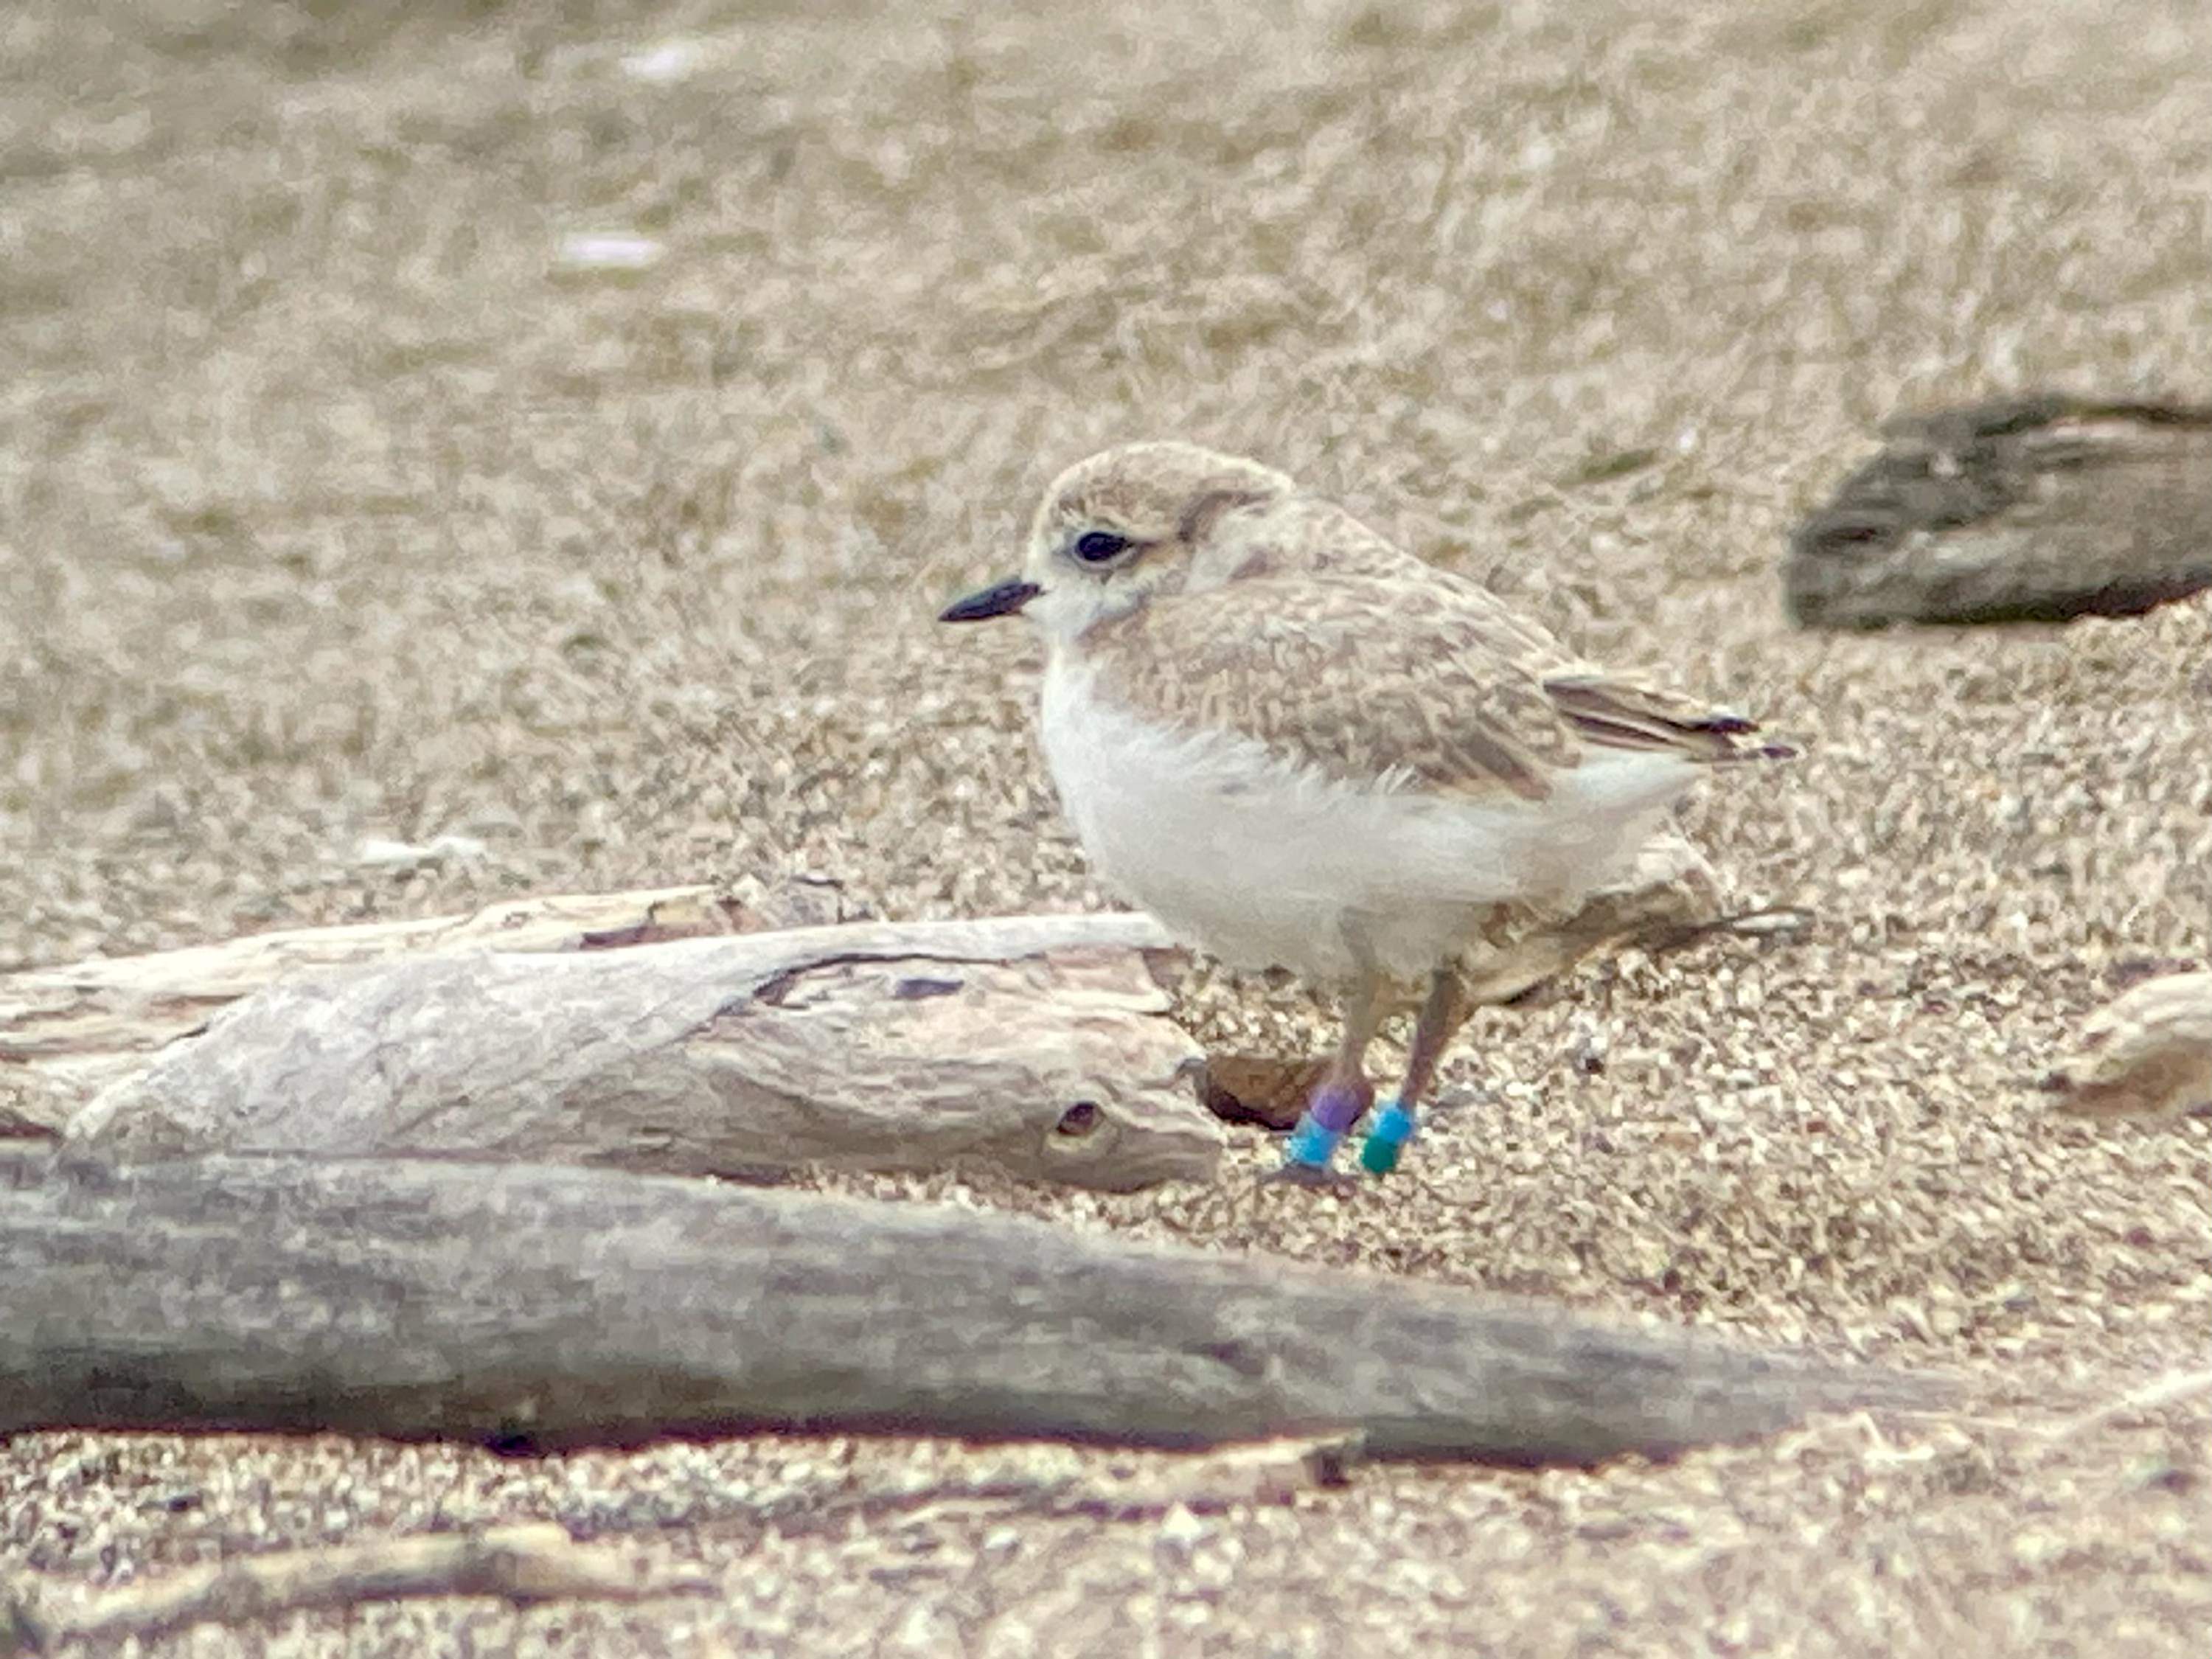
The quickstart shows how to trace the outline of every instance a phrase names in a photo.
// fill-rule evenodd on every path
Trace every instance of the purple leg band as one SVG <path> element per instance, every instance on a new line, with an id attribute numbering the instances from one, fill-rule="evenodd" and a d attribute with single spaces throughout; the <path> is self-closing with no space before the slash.
<path id="1" fill-rule="evenodd" d="M 1349 1130 L 1368 1103 L 1364 1092 L 1358 1088 L 1338 1085 L 1323 1085 L 1312 1097 L 1307 1109 L 1314 1120 L 1333 1133 L 1340 1136 Z"/>

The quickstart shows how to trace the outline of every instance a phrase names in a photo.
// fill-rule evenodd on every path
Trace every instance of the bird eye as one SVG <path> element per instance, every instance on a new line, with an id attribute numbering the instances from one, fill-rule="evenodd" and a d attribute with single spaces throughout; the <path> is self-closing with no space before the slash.
<path id="1" fill-rule="evenodd" d="M 1127 550 L 1131 544 L 1127 538 L 1108 531 L 1092 530 L 1084 533 L 1073 544 L 1073 551 L 1077 558 L 1088 563 L 1101 563 L 1114 558 Z"/>
<path id="2" fill-rule="evenodd" d="M 1101 1109 L 1097 1103 L 1088 1100 L 1079 1100 L 1066 1107 L 1055 1126 L 1055 1133 L 1071 1138 L 1086 1136 L 1097 1127 L 1101 1121 Z"/>

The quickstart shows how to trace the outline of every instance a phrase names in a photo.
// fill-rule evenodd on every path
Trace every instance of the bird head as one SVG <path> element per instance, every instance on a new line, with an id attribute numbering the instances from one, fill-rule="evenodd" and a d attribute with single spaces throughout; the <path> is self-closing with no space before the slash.
<path id="1" fill-rule="evenodd" d="M 1053 482 L 1033 518 L 1023 574 L 960 599 L 941 614 L 941 621 L 972 621 L 1022 611 L 1055 643 L 1073 642 L 1095 626 L 1129 615 L 1158 595 L 1182 592 L 1229 578 L 1208 559 L 1213 532 L 1226 514 L 1282 501 L 1296 492 L 1289 477 L 1253 461 L 1175 441 L 1129 443 L 1078 462 Z"/>

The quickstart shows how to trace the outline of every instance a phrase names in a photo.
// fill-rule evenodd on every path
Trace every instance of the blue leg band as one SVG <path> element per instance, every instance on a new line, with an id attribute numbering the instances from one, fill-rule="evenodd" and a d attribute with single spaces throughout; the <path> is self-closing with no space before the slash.
<path id="1" fill-rule="evenodd" d="M 1285 1161 L 1322 1170 L 1328 1166 L 1342 1138 L 1341 1133 L 1328 1128 L 1316 1120 L 1310 1111 L 1303 1114 L 1288 1139 L 1285 1148 Z"/>

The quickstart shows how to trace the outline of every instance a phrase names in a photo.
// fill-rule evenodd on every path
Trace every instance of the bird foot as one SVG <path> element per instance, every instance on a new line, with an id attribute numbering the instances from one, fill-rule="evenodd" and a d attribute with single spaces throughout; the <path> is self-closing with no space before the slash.
<path id="1" fill-rule="evenodd" d="M 1357 1176 L 1338 1174 L 1330 1167 L 1346 1133 L 1368 1108 L 1372 1093 L 1364 1086 L 1324 1084 L 1286 1139 L 1283 1166 L 1265 1180 L 1322 1189 L 1345 1190 L 1358 1184 Z"/>
<path id="2" fill-rule="evenodd" d="M 1288 1186 L 1315 1191 L 1348 1194 L 1363 1184 L 1358 1175 L 1328 1165 L 1287 1160 L 1275 1169 L 1259 1176 L 1259 1184 L 1263 1187 Z"/>

